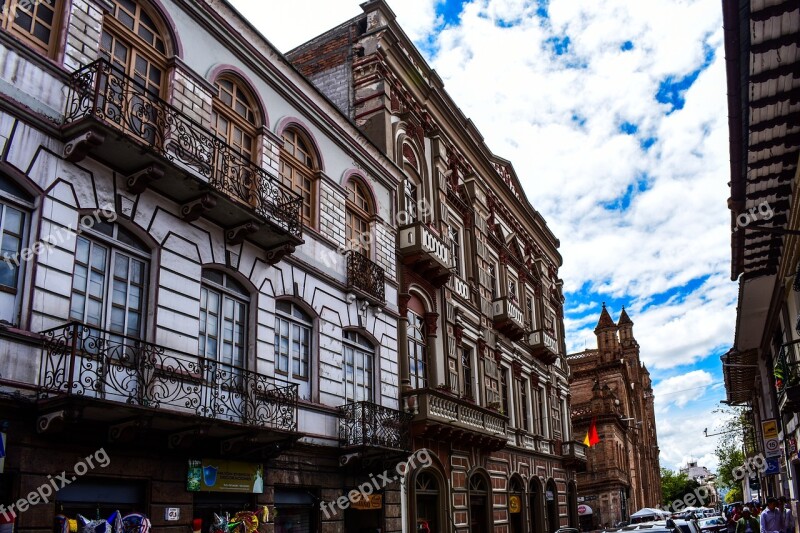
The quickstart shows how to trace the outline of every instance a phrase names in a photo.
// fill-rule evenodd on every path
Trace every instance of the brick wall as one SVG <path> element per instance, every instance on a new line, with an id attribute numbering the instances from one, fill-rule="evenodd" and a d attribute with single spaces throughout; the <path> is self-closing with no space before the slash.
<path id="1" fill-rule="evenodd" d="M 351 92 L 350 67 L 346 64 L 341 64 L 324 71 L 308 76 L 309 80 L 329 98 L 343 114 L 349 116 L 350 112 Z"/>
<path id="2" fill-rule="evenodd" d="M 320 179 L 319 184 L 320 212 L 320 232 L 327 237 L 334 241 L 338 246 L 345 247 L 345 199 L 341 192 L 337 191 L 326 179 Z"/>
<path id="3" fill-rule="evenodd" d="M 171 95 L 171 104 L 194 120 L 207 128 L 211 128 L 212 98 L 212 94 L 204 87 L 192 80 L 192 76 L 181 67 L 176 67 L 174 73 L 172 90 Z"/>
<path id="4" fill-rule="evenodd" d="M 65 49 L 64 66 L 70 71 L 75 70 L 97 59 L 103 16 L 102 11 L 95 5 L 87 0 L 73 0 L 69 19 Z"/>
<path id="5" fill-rule="evenodd" d="M 396 262 L 395 258 L 396 252 L 395 242 L 396 238 L 396 234 L 392 228 L 384 224 L 377 224 L 375 234 L 375 247 L 376 253 L 375 257 L 376 261 L 385 271 L 386 278 L 396 279 Z"/>

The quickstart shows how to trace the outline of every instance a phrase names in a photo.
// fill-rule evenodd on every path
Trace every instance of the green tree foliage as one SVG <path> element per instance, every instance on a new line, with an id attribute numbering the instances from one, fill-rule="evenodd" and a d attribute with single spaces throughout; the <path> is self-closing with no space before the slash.
<path id="1" fill-rule="evenodd" d="M 687 474 L 683 473 L 677 473 L 669 469 L 661 468 L 661 478 L 663 505 L 667 506 L 671 505 L 676 500 L 682 500 L 686 495 L 695 491 L 700 485 L 697 481 L 688 478 Z"/>
<path id="2" fill-rule="evenodd" d="M 742 487 L 740 483 L 738 486 L 731 488 L 725 497 L 725 502 L 728 503 L 740 502 L 744 499 Z"/>
<path id="3" fill-rule="evenodd" d="M 722 423 L 718 427 L 723 433 L 719 437 L 718 443 L 715 452 L 719 465 L 717 475 L 717 487 L 733 490 L 738 488 L 741 494 L 741 478 L 737 480 L 733 473 L 735 468 L 743 466 L 745 459 L 743 447 L 754 434 L 752 430 L 751 414 L 747 409 L 739 407 L 728 408 L 714 410 L 718 415 L 722 415 Z"/>

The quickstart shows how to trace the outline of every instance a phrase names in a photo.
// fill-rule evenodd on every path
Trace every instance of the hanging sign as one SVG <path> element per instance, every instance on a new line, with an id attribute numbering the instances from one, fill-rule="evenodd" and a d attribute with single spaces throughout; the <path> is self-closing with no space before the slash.
<path id="1" fill-rule="evenodd" d="M 520 513 L 521 511 L 521 502 L 520 497 L 516 495 L 509 496 L 509 512 L 513 514 Z"/>
<path id="2" fill-rule="evenodd" d="M 357 510 L 374 510 L 382 508 L 382 494 L 374 494 L 368 495 L 359 493 L 358 497 L 352 500 L 351 503 L 350 508 Z"/>

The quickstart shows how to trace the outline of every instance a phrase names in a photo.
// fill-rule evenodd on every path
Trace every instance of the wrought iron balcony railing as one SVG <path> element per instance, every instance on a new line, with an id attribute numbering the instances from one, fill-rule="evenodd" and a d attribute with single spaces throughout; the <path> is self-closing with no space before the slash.
<path id="1" fill-rule="evenodd" d="M 410 422 L 413 415 L 369 402 L 364 401 L 347 404 L 339 407 L 340 416 L 339 437 L 343 447 L 365 447 L 386 448 L 398 450 L 410 450 Z"/>
<path id="2" fill-rule="evenodd" d="M 285 187 L 263 169 L 238 153 L 235 149 L 218 138 L 212 131 L 161 99 L 102 58 L 82 68 L 72 74 L 64 122 L 66 130 L 75 130 L 74 125 L 85 120 L 96 121 L 137 144 L 163 161 L 176 166 L 185 174 L 226 198 L 253 211 L 259 216 L 297 238 L 302 236 L 301 210 L 302 200 L 299 195 Z M 66 153 L 69 158 L 71 151 L 85 151 L 86 138 L 68 141 Z M 121 162 L 125 159 L 125 154 L 110 154 Z M 174 184 L 163 184 L 164 189 L 174 189 L 178 186 Z"/>
<path id="3" fill-rule="evenodd" d="M 243 424 L 292 432 L 297 431 L 297 385 L 233 366 L 73 322 L 41 333 L 45 338 L 39 377 L 40 396 L 68 395 L 89 398 Z"/>
<path id="4" fill-rule="evenodd" d="M 349 287 L 356 289 L 375 299 L 381 303 L 385 303 L 385 278 L 384 269 L 366 257 L 356 250 L 351 250 L 347 252 L 347 282 Z"/>

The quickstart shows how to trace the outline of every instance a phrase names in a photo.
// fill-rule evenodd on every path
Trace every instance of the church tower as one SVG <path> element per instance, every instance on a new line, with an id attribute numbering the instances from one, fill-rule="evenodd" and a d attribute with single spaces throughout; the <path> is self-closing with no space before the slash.
<path id="1" fill-rule="evenodd" d="M 605 303 L 603 303 L 601 314 L 597 325 L 594 331 L 597 338 L 597 346 L 602 358 L 607 361 L 615 359 L 619 349 L 619 341 L 617 335 L 618 329 L 607 310 Z"/>

